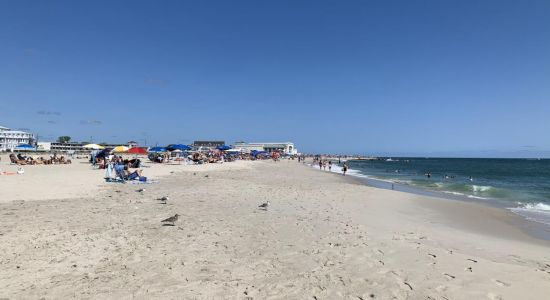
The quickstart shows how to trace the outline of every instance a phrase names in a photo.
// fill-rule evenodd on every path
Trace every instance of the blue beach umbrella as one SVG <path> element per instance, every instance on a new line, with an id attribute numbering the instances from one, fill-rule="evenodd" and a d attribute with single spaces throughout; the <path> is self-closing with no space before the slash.
<path id="1" fill-rule="evenodd" d="M 149 149 L 148 152 L 165 152 L 168 150 L 164 147 L 153 147 Z"/>
<path id="2" fill-rule="evenodd" d="M 112 150 L 114 148 L 106 148 L 100 151 L 96 154 L 96 158 L 103 158 L 108 156 Z"/>
<path id="3" fill-rule="evenodd" d="M 216 149 L 223 151 L 231 149 L 231 147 L 226 145 L 220 145 L 222 146 L 218 146 Z"/>
<path id="4" fill-rule="evenodd" d="M 266 156 L 264 155 L 269 155 L 269 153 L 265 151 L 252 150 L 250 153 L 250 155 L 255 157 L 263 155 Z"/>
<path id="5" fill-rule="evenodd" d="M 193 149 L 189 146 L 181 144 L 171 144 L 167 146 L 166 149 L 170 151 L 177 150 L 181 150 L 184 151 Z"/>

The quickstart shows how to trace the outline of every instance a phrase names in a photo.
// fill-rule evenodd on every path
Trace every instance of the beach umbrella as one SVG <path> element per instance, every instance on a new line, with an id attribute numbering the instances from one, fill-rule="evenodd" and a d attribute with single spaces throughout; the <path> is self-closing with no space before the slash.
<path id="1" fill-rule="evenodd" d="M 153 147 L 149 149 L 148 152 L 165 152 L 168 150 L 164 147 Z"/>
<path id="2" fill-rule="evenodd" d="M 231 149 L 231 147 L 226 145 L 222 145 L 215 148 L 222 151 L 225 151 Z"/>
<path id="3" fill-rule="evenodd" d="M 82 147 L 86 149 L 90 149 L 97 150 L 104 149 L 106 148 L 102 146 L 97 144 L 87 144 Z"/>
<path id="4" fill-rule="evenodd" d="M 266 151 L 262 151 L 252 150 L 250 153 L 251 155 L 255 157 L 260 156 L 264 156 L 269 155 Z"/>
<path id="5" fill-rule="evenodd" d="M 111 148 L 106 148 L 102 150 L 97 154 L 96 153 L 96 157 L 107 157 L 111 151 L 113 149 Z"/>
<path id="6" fill-rule="evenodd" d="M 136 154 L 146 154 L 147 152 L 148 151 L 144 148 L 142 147 L 132 147 L 134 148 L 130 148 L 127 152 L 127 153 Z"/>
<path id="7" fill-rule="evenodd" d="M 129 149 L 129 147 L 125 146 L 118 146 L 116 147 L 111 151 L 115 153 L 120 153 L 127 152 Z"/>
<path id="8" fill-rule="evenodd" d="M 171 144 L 166 147 L 169 151 L 179 150 L 183 151 L 189 150 L 193 149 L 189 146 L 181 144 Z"/>

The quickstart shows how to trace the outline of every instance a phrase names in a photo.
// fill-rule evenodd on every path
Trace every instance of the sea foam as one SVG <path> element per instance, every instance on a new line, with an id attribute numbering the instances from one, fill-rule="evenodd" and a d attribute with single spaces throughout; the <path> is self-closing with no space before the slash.
<path id="1" fill-rule="evenodd" d="M 550 204 L 544 203 L 517 203 L 521 206 L 514 208 L 508 208 L 513 212 L 519 215 L 524 217 L 529 220 L 548 225 L 550 225 Z"/>

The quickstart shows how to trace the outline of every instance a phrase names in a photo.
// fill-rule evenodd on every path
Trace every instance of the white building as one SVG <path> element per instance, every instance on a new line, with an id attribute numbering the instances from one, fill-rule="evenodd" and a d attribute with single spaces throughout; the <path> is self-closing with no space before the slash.
<path id="1" fill-rule="evenodd" d="M 0 126 L 0 151 L 11 151 L 19 145 L 22 144 L 31 144 L 34 140 L 34 134 L 22 131 L 10 130 L 9 128 Z"/>
<path id="2" fill-rule="evenodd" d="M 254 143 L 236 142 L 232 147 L 236 149 L 240 149 L 244 152 L 248 153 L 254 150 L 258 151 L 275 152 L 280 152 L 285 154 L 294 155 L 298 153 L 296 148 L 293 143 L 289 142 L 284 142 L 272 143 L 274 142 L 266 143 Z"/>

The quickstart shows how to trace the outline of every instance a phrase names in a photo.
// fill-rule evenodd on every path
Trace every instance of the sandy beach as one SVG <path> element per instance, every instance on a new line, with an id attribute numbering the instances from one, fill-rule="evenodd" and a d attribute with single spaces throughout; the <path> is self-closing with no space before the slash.
<path id="1" fill-rule="evenodd" d="M 0 298 L 19 299 L 313 299 L 544 299 L 550 295 L 550 243 L 526 234 L 520 218 L 507 211 L 475 204 L 434 198 L 368 187 L 351 178 L 319 171 L 293 161 L 240 161 L 232 163 L 201 165 L 154 165 L 144 169 L 144 175 L 157 182 L 150 184 L 108 184 L 103 182 L 101 172 L 80 161 L 60 166 L 27 166 L 23 175 L 0 176 Z M 162 226 L 160 221 L 176 214 L 181 216 L 174 226 Z M 258 205 L 269 200 L 271 204 L 266 211 L 258 209 Z M 2 171 L 14 170 L 2 160 Z M 170 198 L 165 205 L 156 199 L 164 196 Z"/>

